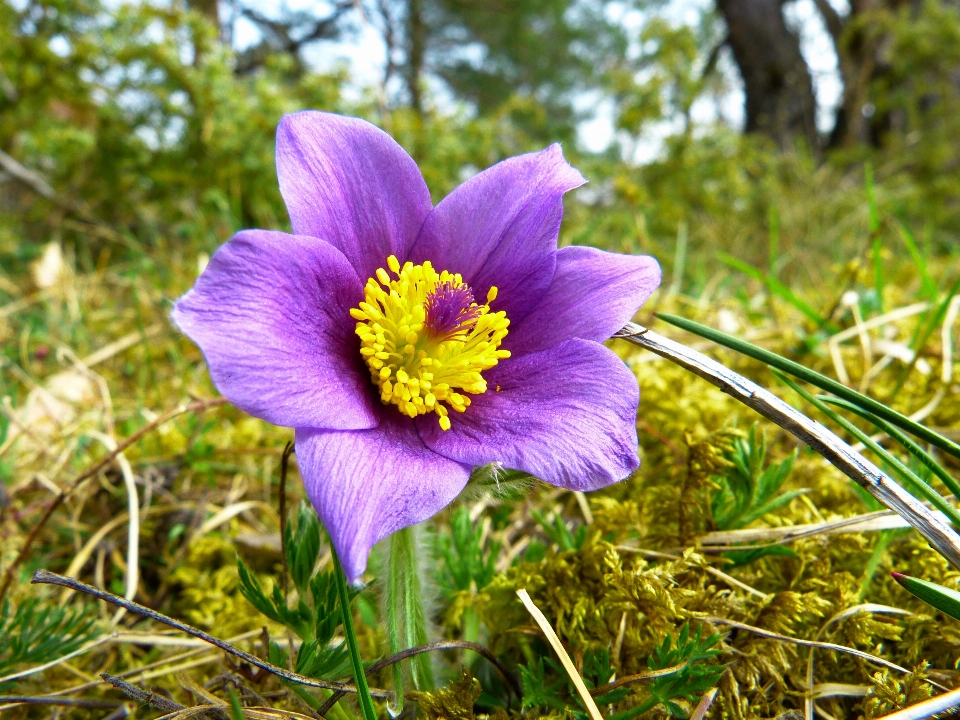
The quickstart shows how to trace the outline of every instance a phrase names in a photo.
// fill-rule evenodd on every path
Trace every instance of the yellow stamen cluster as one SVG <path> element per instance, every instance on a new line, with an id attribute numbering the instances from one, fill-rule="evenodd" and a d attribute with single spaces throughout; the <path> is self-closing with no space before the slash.
<path id="1" fill-rule="evenodd" d="M 487 295 L 487 304 L 471 303 L 462 309 L 459 319 L 439 333 L 429 314 L 438 292 L 460 288 L 462 296 L 469 297 L 461 275 L 443 271 L 438 273 L 429 261 L 417 265 L 407 262 L 401 267 L 397 258 L 391 255 L 386 264 L 395 277 L 382 268 L 365 285 L 365 300 L 349 312 L 357 320 L 356 331 L 361 340 L 361 353 L 370 370 L 372 380 L 379 388 L 383 404 L 395 404 L 400 411 L 412 418 L 432 412 L 439 416 L 439 425 L 444 431 L 452 427 L 448 408 L 463 413 L 471 403 L 467 394 L 483 394 L 488 388 L 481 373 L 511 355 L 509 351 L 498 349 L 510 324 L 504 312 L 491 312 L 489 305 L 497 296 L 497 287 L 492 287 Z"/>

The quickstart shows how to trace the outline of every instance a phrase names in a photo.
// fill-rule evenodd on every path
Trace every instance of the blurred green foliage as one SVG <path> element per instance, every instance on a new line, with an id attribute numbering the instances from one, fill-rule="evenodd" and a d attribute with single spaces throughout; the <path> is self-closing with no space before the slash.
<path id="1" fill-rule="evenodd" d="M 859 21 L 890 34 L 890 65 L 867 92 L 887 130 L 874 141 L 819 157 L 800 146 L 785 153 L 765 139 L 694 121 L 693 107 L 725 89 L 712 52 L 724 31 L 711 12 L 683 25 L 655 2 L 643 2 L 644 23 L 633 31 L 611 26 L 603 14 L 566 15 L 559 0 L 515 3 L 522 33 L 492 25 L 461 2 L 435 2 L 428 21 L 492 50 L 485 66 L 431 66 L 454 90 L 453 104 L 427 97 L 419 109 L 369 88 L 356 92 L 346 71 L 315 72 L 279 49 L 245 73 L 208 18 L 179 2 L 123 4 L 86 0 L 0 1 L 0 151 L 47 183 L 0 175 L 0 273 L 2 354 L 0 436 L 0 565 L 7 567 L 50 493 L 35 477 L 62 484 L 96 459 L 99 447 L 82 435 L 91 427 L 126 437 L 175 402 L 214 392 L 199 352 L 167 324 L 168 301 L 191 285 L 209 253 L 241 227 L 287 228 L 273 163 L 274 130 L 281 114 L 309 107 L 364 116 L 390 132 L 418 161 L 436 201 L 480 168 L 555 140 L 592 183 L 568 197 L 561 241 L 656 255 L 665 268 L 665 286 L 644 310 L 669 309 L 754 338 L 833 377 L 840 364 L 871 394 L 911 414 L 958 380 L 941 381 L 943 322 L 955 291 L 960 213 L 960 116 L 954 73 L 960 62 L 960 20 L 954 6 L 931 1 Z M 896 569 L 955 590 L 958 573 L 914 535 L 805 536 L 786 548 L 755 547 L 709 556 L 696 546 L 711 531 L 810 524 L 864 512 L 854 488 L 778 430 L 749 430 L 756 416 L 679 368 L 618 346 L 643 388 L 639 428 L 644 465 L 633 478 L 591 496 L 586 506 L 493 466 L 474 478 L 476 496 L 436 518 L 435 573 L 439 592 L 428 612 L 440 636 L 482 642 L 524 676 L 527 706 L 558 712 L 578 701 L 514 593 L 528 588 L 593 686 L 690 659 L 685 671 L 603 696 L 618 711 L 681 714 L 713 683 L 722 715 L 739 718 L 773 717 L 802 703 L 807 651 L 738 631 L 718 640 L 708 614 L 775 632 L 857 646 L 918 670 L 906 676 L 880 673 L 848 656 L 818 653 L 815 679 L 872 689 L 873 696 L 818 699 L 833 714 L 876 716 L 928 695 L 925 660 L 952 685 L 960 631 L 878 570 Z M 262 654 L 319 677 L 349 675 L 339 637 L 341 621 L 311 512 L 277 534 L 275 466 L 287 432 L 223 407 L 202 418 L 188 415 L 150 434 L 128 452 L 143 493 L 140 600 L 224 636 L 268 629 L 290 647 L 267 641 Z M 30 561 L 63 570 L 99 529 L 111 525 L 106 542 L 90 550 L 79 576 L 123 588 L 124 487 L 112 469 L 88 484 L 45 531 Z M 53 659 L 91 638 L 90 613 L 71 610 L 42 620 L 24 569 L 0 628 L 29 627 L 25 640 L 0 641 L 0 671 Z M 463 653 L 468 672 L 436 662 L 451 687 L 416 696 L 425 717 L 473 718 L 476 706 L 504 718 L 510 695 L 485 660 Z M 29 400 L 73 362 L 50 351 L 67 347 L 81 358 L 131 333 L 135 341 L 96 367 L 110 395 L 70 399 L 75 412 L 64 424 L 49 423 Z M 903 341 L 915 358 L 873 372 L 875 357 L 849 341 L 830 357 L 827 334 L 921 300 L 933 305 L 873 339 Z M 592 153 L 577 144 L 575 93 L 592 92 L 612 100 L 617 142 L 606 152 Z M 377 583 L 355 598 L 365 659 L 382 656 L 386 642 L 370 596 L 383 590 Z M 29 267 L 53 244 L 64 252 L 58 278 L 47 296 Z M 925 422 L 944 429 L 960 424 L 960 395 L 946 390 Z M 865 599 L 914 612 L 894 619 L 863 612 L 829 622 Z M 135 668 L 165 652 L 124 648 L 109 657 L 113 667 Z M 36 693 L 78 681 L 66 670 L 30 678 L 23 686 Z M 632 161 L 666 127 L 662 151 L 648 163 Z M 771 380 L 747 359 L 723 360 L 765 385 Z M 240 502 L 251 504 L 220 526 L 206 523 Z M 586 60 L 564 54 L 596 36 Z M 284 690 L 261 677 L 248 682 L 266 693 Z M 34 438 L 21 436 L 16 420 L 32 418 Z M 105 656 L 91 653 L 83 672 L 103 668 Z M 265 581 L 282 575 L 285 556 L 291 587 Z M 196 675 L 222 673 L 219 666 L 191 668 Z M 166 690 L 179 694 L 174 679 L 157 675 Z"/>
<path id="2" fill-rule="evenodd" d="M 10 263 L 52 237 L 76 244 L 78 261 L 92 268 L 105 247 L 115 254 L 155 246 L 169 253 L 209 252 L 241 227 L 286 228 L 287 218 L 275 183 L 273 132 L 282 113 L 311 108 L 361 115 L 387 129 L 418 159 L 436 201 L 470 174 L 508 156 L 565 139 L 565 152 L 592 182 L 568 202 L 567 241 L 657 254 L 669 269 L 679 234 L 688 235 L 686 281 L 702 289 L 713 275 L 710 253 L 723 249 L 756 265 L 770 265 L 781 279 L 816 281 L 823 271 L 812 258 L 836 262 L 859 254 L 870 228 L 862 209 L 862 162 L 870 158 L 877 173 L 876 201 L 915 232 L 920 252 L 952 251 L 957 245 L 960 186 L 954 163 L 960 155 L 960 96 L 955 87 L 960 16 L 953 6 L 934 1 L 886 19 L 893 47 L 891 68 L 872 90 L 876 104 L 894 123 L 879 146 L 845 149 L 820 162 L 801 148 L 784 154 L 760 137 L 742 136 L 722 124 L 706 125 L 692 121 L 692 105 L 716 96 L 727 80 L 705 64 L 721 30 L 708 12 L 698 25 L 684 25 L 652 5 L 636 33 L 610 23 L 601 3 L 564 16 L 561 2 L 517 4 L 518 26 L 537 29 L 522 42 L 464 5 L 439 3 L 431 20 L 436 33 L 461 31 L 489 50 L 481 71 L 454 60 L 435 69 L 460 99 L 452 105 L 429 102 L 420 110 L 386 102 L 375 90 L 343 93 L 350 80 L 345 71 L 305 72 L 298 59 L 279 51 L 267 56 L 255 71 L 237 75 L 235 55 L 206 17 L 178 3 L 106 5 L 98 0 L 32 0 L 20 11 L 8 2 L 0 3 L 0 149 L 25 167 L 44 176 L 57 195 L 49 198 L 6 176 L 0 206 L 0 266 L 10 272 Z M 618 138 L 606 153 L 588 153 L 576 144 L 575 121 L 584 114 L 560 108 L 579 92 L 612 99 Z M 644 164 L 622 161 L 663 131 L 664 122 L 671 128 L 656 159 Z M 535 64 L 520 53 L 552 44 L 570 61 Z M 876 230 L 886 248 L 903 247 L 900 229 L 885 223 Z M 576 51 L 578 43 L 599 57 Z"/>

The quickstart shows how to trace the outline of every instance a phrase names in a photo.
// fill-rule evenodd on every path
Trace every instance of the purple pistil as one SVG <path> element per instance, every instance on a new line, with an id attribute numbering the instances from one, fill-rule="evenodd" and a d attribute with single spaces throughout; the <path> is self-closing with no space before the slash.
<path id="1" fill-rule="evenodd" d="M 455 286 L 451 281 L 439 283 L 427 297 L 425 303 L 426 317 L 425 326 L 434 337 L 448 338 L 462 331 L 482 314 L 481 308 L 476 305 L 473 294 L 466 285 Z"/>

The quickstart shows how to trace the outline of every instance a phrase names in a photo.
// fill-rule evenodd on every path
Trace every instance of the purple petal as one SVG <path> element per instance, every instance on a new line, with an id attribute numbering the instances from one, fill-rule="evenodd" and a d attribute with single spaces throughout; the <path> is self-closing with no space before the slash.
<path id="1" fill-rule="evenodd" d="M 661 270 L 653 257 L 616 254 L 585 247 L 567 247 L 558 251 L 556 271 L 552 283 L 535 309 L 520 322 L 512 324 L 503 346 L 517 356 L 544 350 L 574 337 L 601 342 L 608 339 L 625 325 L 660 284 Z"/>
<path id="2" fill-rule="evenodd" d="M 506 360 L 483 374 L 488 382 L 488 392 L 471 396 L 472 403 L 464 413 L 451 413 L 452 428 L 444 433 L 431 415 L 418 420 L 418 429 L 427 446 L 447 457 L 473 466 L 498 461 L 505 467 L 525 471 L 553 485 L 576 490 L 593 490 L 623 479 L 639 466 L 636 421 L 639 392 L 636 379 L 621 360 L 601 344 L 574 338 L 550 350 Z"/>
<path id="3" fill-rule="evenodd" d="M 296 431 L 296 453 L 305 488 L 328 532 L 349 581 L 356 582 L 365 570 L 369 553 L 375 543 L 397 530 L 426 520 L 454 500 L 469 479 L 470 467 L 441 456 L 424 446 L 412 422 L 398 413 L 386 411 L 377 429 L 349 432 L 323 431 L 301 428 Z"/>
<path id="4" fill-rule="evenodd" d="M 408 259 L 416 263 L 430 260 L 437 269 L 460 273 L 472 287 L 476 297 L 482 301 L 491 285 L 497 286 L 500 294 L 494 304 L 494 310 L 505 310 L 513 323 L 527 314 L 549 285 L 555 268 L 555 254 L 562 213 L 562 194 L 586 182 L 579 172 L 566 163 L 559 145 L 553 145 L 541 152 L 510 158 L 478 174 L 457 188 L 435 208 L 426 220 Z"/>
<path id="5" fill-rule="evenodd" d="M 253 229 L 239 233 L 218 249 L 192 289 L 178 301 L 171 315 L 176 325 L 201 347 L 218 390 L 242 410 L 275 424 L 294 427 L 305 426 L 346 430 L 376 427 L 381 407 L 372 393 L 369 375 L 359 355 L 359 340 L 354 333 L 355 322 L 348 313 L 363 297 L 362 283 L 346 258 L 332 246 L 318 239 Z"/>
<path id="6" fill-rule="evenodd" d="M 313 111 L 284 116 L 277 130 L 276 160 L 280 187 L 295 233 L 324 239 L 345 254 L 363 281 L 373 276 L 377 268 L 385 267 L 387 255 L 395 254 L 402 262 L 432 207 L 428 189 L 413 159 L 387 134 L 364 120 Z"/>

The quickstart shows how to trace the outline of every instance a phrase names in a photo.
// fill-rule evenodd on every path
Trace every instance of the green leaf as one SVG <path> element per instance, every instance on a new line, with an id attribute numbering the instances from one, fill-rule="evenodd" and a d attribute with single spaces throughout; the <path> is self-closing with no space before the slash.
<path id="1" fill-rule="evenodd" d="M 765 434 L 754 424 L 746 438 L 736 438 L 728 458 L 732 464 L 720 478 L 720 490 L 712 496 L 710 504 L 712 518 L 717 528 L 724 530 L 741 528 L 768 513 L 778 509 L 806 490 L 797 490 L 775 496 L 791 472 L 796 455 L 796 450 L 782 462 L 769 465 L 764 470 L 767 448 Z"/>
<path id="2" fill-rule="evenodd" d="M 798 453 L 797 448 L 782 462 L 768 466 L 761 476 L 757 484 L 756 501 L 760 505 L 768 503 L 783 485 L 791 472 Z"/>
<path id="3" fill-rule="evenodd" d="M 721 652 L 716 646 L 722 637 L 717 633 L 701 639 L 701 627 L 691 634 L 687 623 L 683 625 L 674 644 L 672 635 L 668 634 L 660 645 L 655 647 L 653 655 L 648 660 L 648 667 L 652 670 L 663 669 L 684 663 L 685 667 L 672 674 L 658 678 L 649 686 L 650 697 L 635 708 L 612 715 L 608 720 L 629 720 L 661 704 L 671 716 L 685 718 L 687 713 L 674 700 L 679 699 L 692 700 L 706 690 L 715 685 L 725 670 L 727 666 L 707 662 Z"/>
<path id="4" fill-rule="evenodd" d="M 738 523 L 738 527 L 743 527 L 765 515 L 774 512 L 787 505 L 795 498 L 801 495 L 808 493 L 810 489 L 802 488 L 783 493 L 752 511 L 744 515 Z"/>
<path id="5" fill-rule="evenodd" d="M 276 609 L 264 593 L 262 587 L 257 579 L 238 556 L 237 560 L 239 580 L 239 589 L 242 595 L 261 613 L 276 622 L 282 622 Z"/>
<path id="6" fill-rule="evenodd" d="M 314 621 L 314 636 L 321 645 L 327 645 L 332 639 L 341 625 L 337 585 L 332 571 L 326 571 L 317 574 L 310 582 L 310 590 L 314 605 L 313 617 Z M 351 600 L 355 597 L 358 591 L 351 587 L 347 589 Z"/>
<path id="7" fill-rule="evenodd" d="M 564 679 L 547 684 L 545 677 L 544 661 L 542 657 L 537 659 L 537 664 L 532 666 L 519 665 L 523 690 L 522 708 L 525 709 L 545 706 L 559 710 L 564 710 L 568 707 L 559 696 L 558 691 L 565 683 Z"/>
<path id="8" fill-rule="evenodd" d="M 349 653 L 344 643 L 331 647 L 316 640 L 312 640 L 301 644 L 297 657 L 295 668 L 296 672 L 309 677 L 334 680 L 342 678 L 349 674 L 351 669 L 351 662 Z"/>
<path id="9" fill-rule="evenodd" d="M 228 685 L 227 687 L 230 700 L 230 716 L 232 720 L 245 720 L 245 715 L 239 698 L 236 692 L 232 686 Z"/>
<path id="10" fill-rule="evenodd" d="M 61 607 L 53 606 L 37 599 L 28 599 L 13 611 L 10 600 L 6 599 L 0 607 L 0 674 L 15 666 L 28 663 L 46 663 L 64 656 L 93 639 L 96 630 L 95 619 L 86 615 L 84 608 L 74 611 L 68 611 Z"/>
<path id="11" fill-rule="evenodd" d="M 312 627 L 312 613 L 301 600 L 296 609 L 289 609 L 278 586 L 274 585 L 272 601 L 268 599 L 255 575 L 251 573 L 239 557 L 237 558 L 239 581 L 239 589 L 242 595 L 260 612 L 268 618 L 287 627 L 304 640 L 313 639 Z"/>
<path id="12" fill-rule="evenodd" d="M 559 513 L 553 514 L 551 518 L 539 511 L 533 510 L 531 514 L 541 527 L 545 535 L 563 551 L 574 551 L 580 549 L 588 536 L 588 529 L 584 524 L 578 527 L 575 534 L 570 532 Z"/>
<path id="13" fill-rule="evenodd" d="M 658 313 L 657 317 L 664 321 L 760 361 L 794 376 L 861 407 L 919 438 L 936 446 L 960 460 L 960 445 L 953 441 L 908 418 L 895 410 L 836 381 L 777 354 L 690 320 L 665 313 Z"/>
<path id="14" fill-rule="evenodd" d="M 931 582 L 912 577 L 896 572 L 891 572 L 892 577 L 909 592 L 918 598 L 952 618 L 960 620 L 960 592 L 945 587 Z"/>
<path id="15" fill-rule="evenodd" d="M 482 523 L 471 523 L 469 508 L 465 506 L 459 506 L 451 516 L 449 533 L 441 533 L 437 538 L 436 550 L 443 563 L 437 577 L 440 587 L 449 598 L 454 592 L 475 591 L 484 588 L 495 576 L 495 564 L 500 548 L 500 543 L 495 541 L 489 543 L 488 547 L 484 548 Z"/>
<path id="16" fill-rule="evenodd" d="M 301 503 L 295 531 L 287 523 L 284 541 L 284 550 L 286 554 L 290 575 L 301 594 L 305 594 L 317 563 L 321 541 L 321 533 L 319 520 L 313 508 L 306 503 Z"/>

